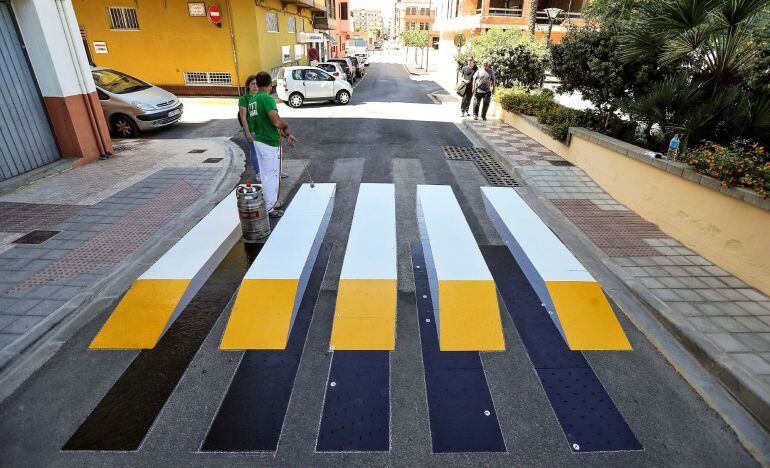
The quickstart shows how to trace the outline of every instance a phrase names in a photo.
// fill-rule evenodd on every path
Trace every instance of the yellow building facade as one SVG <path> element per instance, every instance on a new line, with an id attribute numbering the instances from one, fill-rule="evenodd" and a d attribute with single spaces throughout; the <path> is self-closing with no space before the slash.
<path id="1" fill-rule="evenodd" d="M 214 3 L 177 0 L 72 0 L 89 57 L 95 65 L 117 69 L 178 94 L 197 95 L 221 95 L 236 94 L 248 76 L 260 71 L 275 72 L 282 66 L 307 64 L 307 45 L 300 43 L 300 32 L 313 32 L 312 12 L 325 10 L 324 2 L 317 0 L 223 0 Z M 211 5 L 217 7 L 220 14 L 217 25 L 208 18 Z"/>

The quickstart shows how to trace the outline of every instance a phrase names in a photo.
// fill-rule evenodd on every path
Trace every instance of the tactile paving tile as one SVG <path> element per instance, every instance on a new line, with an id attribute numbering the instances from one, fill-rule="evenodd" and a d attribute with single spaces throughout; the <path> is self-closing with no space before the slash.
<path id="1" fill-rule="evenodd" d="M 558 421 L 573 452 L 642 450 L 642 446 L 581 352 L 571 351 L 553 323 L 537 295 L 508 248 L 504 246 L 482 246 L 481 250 L 492 273 L 501 296 L 516 327 Z"/>
<path id="2" fill-rule="evenodd" d="M 83 210 L 86 206 L 72 205 L 46 204 L 7 202 L 0 202 L 0 231 L 7 232 L 26 232 L 34 230 L 45 230 L 63 222 L 72 216 Z"/>
<path id="3" fill-rule="evenodd" d="M 322 244 L 316 259 L 285 350 L 268 350 L 246 351 L 225 397 L 202 445 L 201 451 L 273 451 L 277 448 L 284 421 L 310 324 L 331 250 L 332 244 Z"/>
<path id="4" fill-rule="evenodd" d="M 333 452 L 354 451 L 388 451 L 390 446 L 389 433 L 389 351 L 334 351 L 327 385 L 323 410 L 316 448 L 318 452 L 329 451 Z"/>
<path id="5" fill-rule="evenodd" d="M 564 160 L 550 150 L 531 138 L 520 132 L 511 126 L 503 123 L 474 121 L 470 123 L 492 143 L 496 146 L 498 150 L 510 159 L 514 160 L 516 165 L 523 166 L 540 165 L 551 165 L 554 161 L 558 163 Z"/>
<path id="6" fill-rule="evenodd" d="M 505 445 L 479 353 L 462 351 L 440 351 L 425 260 L 422 246 L 418 244 L 411 247 L 423 361 L 425 375 L 433 453 L 472 452 L 506 452 Z"/>
<path id="7" fill-rule="evenodd" d="M 90 238 L 81 245 L 60 259 L 52 263 L 30 277 L 8 292 L 17 292 L 48 283 L 116 264 L 135 250 L 148 239 L 161 227 L 200 197 L 200 192 L 185 181 L 179 181 L 144 205 L 134 210 L 115 224 Z"/>
<path id="8" fill-rule="evenodd" d="M 443 150 L 448 160 L 455 160 L 472 161 L 492 186 L 514 187 L 518 187 L 519 185 L 510 174 L 486 149 L 471 147 L 443 146 Z"/>
<path id="9" fill-rule="evenodd" d="M 669 237 L 653 224 L 646 221 L 638 215 L 630 211 L 609 211 L 600 209 L 595 203 L 589 200 L 574 200 L 554 199 L 550 201 L 565 214 L 578 228 L 586 234 L 593 243 L 609 256 L 616 257 L 656 256 L 660 254 L 657 250 L 644 241 L 644 239 Z"/>

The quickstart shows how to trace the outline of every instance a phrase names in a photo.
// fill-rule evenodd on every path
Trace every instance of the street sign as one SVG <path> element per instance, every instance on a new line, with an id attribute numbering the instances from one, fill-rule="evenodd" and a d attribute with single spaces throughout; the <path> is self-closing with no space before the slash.
<path id="1" fill-rule="evenodd" d="M 221 14 L 219 8 L 213 5 L 208 8 L 208 17 L 210 21 L 214 24 L 217 24 L 221 22 Z"/>
<path id="2" fill-rule="evenodd" d="M 188 5 L 188 12 L 190 16 L 197 17 L 201 17 L 206 16 L 206 10 L 205 3 L 201 2 L 189 2 Z"/>
<path id="3" fill-rule="evenodd" d="M 345 37 L 346 40 L 349 40 L 350 39 L 350 35 L 348 34 L 346 34 Z"/>
<path id="4" fill-rule="evenodd" d="M 97 54 L 107 54 L 108 50 L 106 42 L 102 41 L 95 41 L 93 42 L 94 52 Z"/>
<path id="5" fill-rule="evenodd" d="M 460 48 L 464 45 L 466 41 L 464 36 L 463 34 L 459 34 L 454 37 L 454 44 L 459 48 Z"/>

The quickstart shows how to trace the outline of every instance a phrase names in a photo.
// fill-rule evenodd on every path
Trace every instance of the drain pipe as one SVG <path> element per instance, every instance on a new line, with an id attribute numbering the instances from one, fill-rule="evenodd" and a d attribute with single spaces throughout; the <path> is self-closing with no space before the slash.
<path id="1" fill-rule="evenodd" d="M 69 20 L 63 0 L 55 0 L 59 18 L 64 34 L 67 43 L 67 47 L 74 67 L 81 95 L 85 102 L 85 106 L 88 114 L 90 124 L 97 141 L 97 146 L 100 153 L 100 157 L 107 156 L 111 154 L 107 149 L 104 143 L 104 136 L 101 129 L 98 124 L 92 102 L 88 95 L 82 64 L 78 56 L 73 42 L 71 24 Z"/>
<path id="2" fill-rule="evenodd" d="M 237 88 L 239 97 L 241 95 L 240 78 L 238 62 L 236 45 L 234 37 L 234 26 L 231 3 L 230 0 L 227 0 L 226 3 L 228 11 L 228 18 L 230 25 L 230 32 L 231 44 L 233 52 L 233 58 L 235 70 Z"/>

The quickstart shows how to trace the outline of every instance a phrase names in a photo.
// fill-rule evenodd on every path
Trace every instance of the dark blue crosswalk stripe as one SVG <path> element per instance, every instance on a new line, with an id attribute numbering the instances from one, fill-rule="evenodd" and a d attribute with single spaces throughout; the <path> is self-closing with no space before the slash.
<path id="1" fill-rule="evenodd" d="M 481 250 L 493 276 L 498 289 L 515 324 L 560 425 L 573 452 L 617 451 L 642 450 L 641 445 L 581 352 L 570 350 L 508 248 L 504 246 L 484 246 Z"/>
<path id="2" fill-rule="evenodd" d="M 422 349 L 433 451 L 435 453 L 462 452 L 505 452 L 506 449 L 479 353 L 462 351 L 440 351 L 434 317 L 430 290 L 422 245 L 412 245 L 411 249 Z"/>
<path id="3" fill-rule="evenodd" d="M 331 245 L 323 244 L 319 251 L 295 320 L 286 349 L 251 351 L 245 353 L 223 402 L 202 445 L 201 451 L 276 451 L 308 331 L 331 249 Z"/>
<path id="4" fill-rule="evenodd" d="M 317 442 L 316 451 L 342 452 L 347 451 L 361 452 L 374 451 L 388 451 L 390 447 L 389 424 L 390 415 L 389 396 L 389 351 L 335 351 L 332 359 Z"/>

